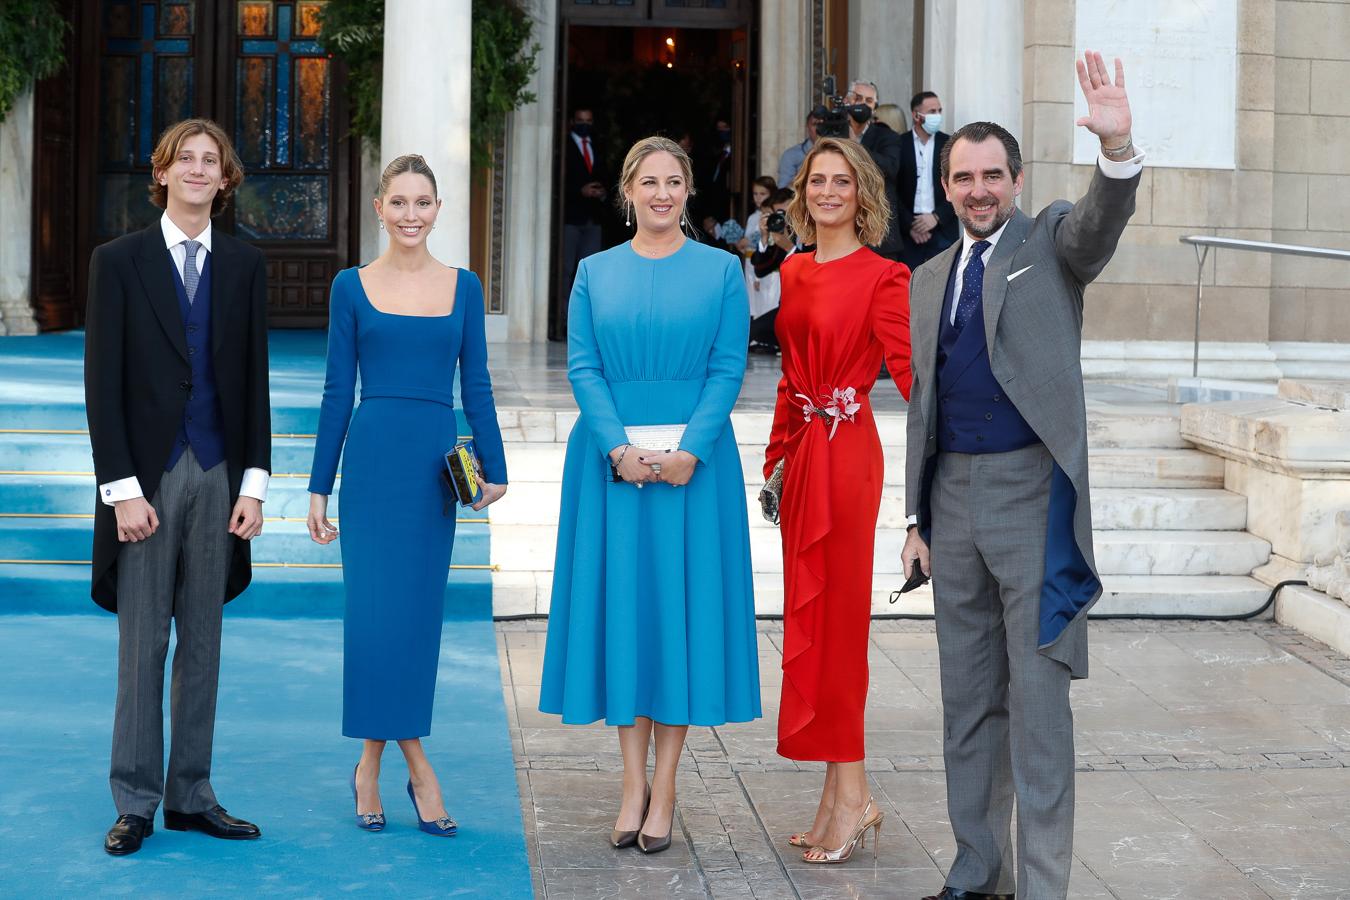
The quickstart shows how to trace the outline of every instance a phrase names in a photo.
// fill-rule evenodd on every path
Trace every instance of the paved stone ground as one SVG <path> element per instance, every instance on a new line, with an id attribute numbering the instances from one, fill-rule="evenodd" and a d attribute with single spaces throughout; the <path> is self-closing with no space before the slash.
<path id="1" fill-rule="evenodd" d="M 1076 838 L 1072 898 L 1350 898 L 1350 661 L 1299 633 L 1272 623 L 1094 622 L 1091 678 L 1073 687 L 1078 759 Z M 567 726 L 536 711 L 546 623 L 537 621 L 498 624 L 499 652 L 537 898 L 919 898 L 939 887 L 955 850 L 946 817 L 935 633 L 930 622 L 886 620 L 872 625 L 867 764 L 874 794 L 887 814 L 875 863 L 871 851 L 844 866 L 808 867 L 782 837 L 809 824 L 824 766 L 783 760 L 774 751 L 782 628 L 779 622 L 760 623 L 765 719 L 751 724 L 692 729 L 680 773 L 675 843 L 667 853 L 648 858 L 634 850 L 613 851 L 606 841 L 616 811 L 621 766 L 614 729 Z"/>

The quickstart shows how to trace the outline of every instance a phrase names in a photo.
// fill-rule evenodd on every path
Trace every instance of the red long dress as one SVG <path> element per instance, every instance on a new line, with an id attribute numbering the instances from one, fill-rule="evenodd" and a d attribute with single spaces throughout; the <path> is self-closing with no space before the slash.
<path id="1" fill-rule="evenodd" d="M 791 759 L 842 762 L 864 759 L 864 713 L 868 684 L 868 650 L 875 532 L 883 484 L 882 450 L 868 395 L 877 379 L 883 357 L 899 391 L 908 399 L 910 387 L 909 269 L 864 247 L 842 258 L 819 264 L 810 252 L 791 256 L 781 267 L 782 294 L 775 328 L 782 350 L 782 371 L 765 468 L 766 479 L 780 458 L 786 458 L 780 515 L 785 585 L 783 680 L 778 736 L 778 754 Z M 855 390 L 852 420 L 816 412 L 808 420 L 802 407 L 850 409 L 834 391 Z"/>

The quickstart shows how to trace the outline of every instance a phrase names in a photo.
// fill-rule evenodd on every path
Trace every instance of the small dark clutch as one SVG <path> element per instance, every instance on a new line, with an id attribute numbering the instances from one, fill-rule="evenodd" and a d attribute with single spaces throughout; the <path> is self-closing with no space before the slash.
<path id="1" fill-rule="evenodd" d="M 759 500 L 764 518 L 772 524 L 779 525 L 779 514 L 782 492 L 785 461 L 780 459 L 764 486 L 759 494 Z"/>
<path id="2" fill-rule="evenodd" d="M 446 471 L 442 474 L 459 504 L 463 506 L 471 506 L 481 500 L 483 496 L 482 485 L 483 477 L 481 464 L 477 456 L 474 441 L 470 439 L 456 445 L 445 454 Z"/>

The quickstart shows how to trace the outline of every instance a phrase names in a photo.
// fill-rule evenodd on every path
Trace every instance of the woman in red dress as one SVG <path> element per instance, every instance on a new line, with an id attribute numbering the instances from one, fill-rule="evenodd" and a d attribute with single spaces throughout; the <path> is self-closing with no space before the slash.
<path id="1" fill-rule="evenodd" d="M 883 482 L 882 448 L 868 398 L 884 358 L 896 386 L 907 399 L 910 386 L 909 269 L 876 254 L 865 245 L 878 244 L 888 228 L 889 212 L 882 174 L 857 141 L 818 139 L 794 181 L 795 196 L 787 214 L 800 240 L 817 245 L 814 253 L 795 253 L 781 267 L 782 293 L 776 331 L 782 350 L 782 372 L 765 466 L 766 479 L 781 460 L 785 463 L 780 515 L 785 564 L 784 657 L 778 752 L 789 759 L 827 761 L 827 774 L 817 814 L 811 830 L 788 838 L 811 863 L 844 862 L 869 827 L 880 831 L 881 813 L 870 797 L 863 763 L 874 540 Z"/>

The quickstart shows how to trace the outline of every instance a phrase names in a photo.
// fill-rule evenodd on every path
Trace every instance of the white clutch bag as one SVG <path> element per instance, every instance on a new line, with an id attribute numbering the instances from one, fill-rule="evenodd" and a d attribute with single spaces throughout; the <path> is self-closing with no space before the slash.
<path id="1" fill-rule="evenodd" d="M 628 444 L 648 450 L 670 452 L 678 449 L 686 428 L 686 424 L 670 424 L 672 425 L 628 426 L 624 428 Z"/>

